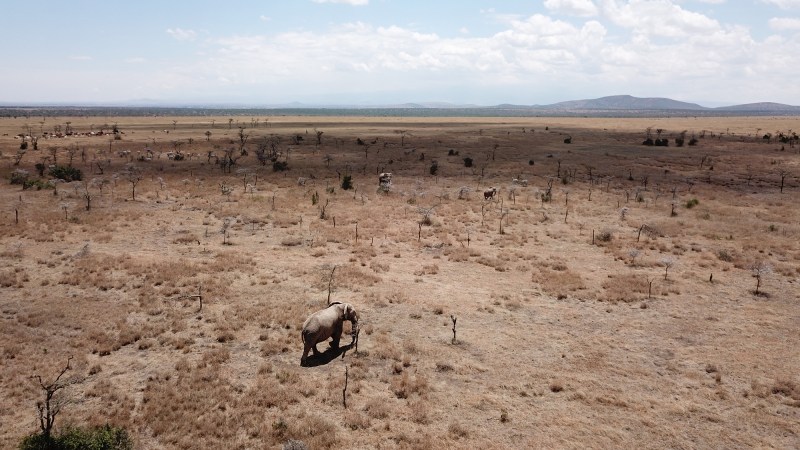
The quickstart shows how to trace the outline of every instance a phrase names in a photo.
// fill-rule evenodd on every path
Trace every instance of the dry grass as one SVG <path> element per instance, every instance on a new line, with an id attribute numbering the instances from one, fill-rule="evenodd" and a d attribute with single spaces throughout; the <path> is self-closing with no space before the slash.
<path id="1" fill-rule="evenodd" d="M 800 158 L 797 148 L 766 143 L 754 131 L 796 128 L 796 118 L 599 119 L 536 118 L 464 119 L 273 117 L 268 128 L 247 129 L 255 140 L 275 133 L 286 141 L 316 128 L 325 132 L 322 146 L 309 137 L 292 148 L 288 172 L 276 173 L 247 155 L 230 174 L 209 163 L 205 154 L 237 137 L 225 118 L 217 118 L 210 143 L 202 133 L 212 125 L 207 118 L 167 118 L 117 118 L 125 136 L 111 145 L 86 137 L 38 141 L 43 149 L 58 145 L 60 162 L 72 143 L 87 150 L 87 161 L 75 162 L 91 183 L 92 210 L 84 210 L 80 185 L 22 191 L 19 185 L 0 184 L 0 204 L 8 205 L 0 220 L 0 448 L 11 448 L 35 428 L 35 402 L 42 397 L 30 375 L 53 376 L 71 355 L 74 375 L 86 378 L 66 391 L 71 399 L 58 421 L 126 426 L 141 448 L 273 448 L 300 440 L 310 448 L 628 448 L 659 447 L 796 448 L 800 400 L 798 315 Z M 331 300 L 354 303 L 361 316 L 360 350 L 315 367 L 300 367 L 300 327 L 309 313 L 325 306 L 332 268 Z M 652 126 L 668 133 L 714 131 L 693 147 L 641 147 L 644 129 Z M 145 174 L 132 201 L 129 183 L 118 176 L 131 158 L 118 155 L 127 149 Z M 9 177 L 19 140 L 0 138 L 0 174 Z M 390 194 L 377 193 L 376 168 L 395 173 Z M 176 138 L 195 156 L 175 162 L 164 155 Z M 24 127 L 26 118 L 0 118 L 0 128 L 12 136 Z M 49 151 L 27 152 L 18 166 L 30 171 Z M 134 158 L 146 146 L 163 155 L 148 163 Z M 486 186 L 500 186 L 499 198 L 486 202 L 479 193 Z M 352 174 L 356 190 L 341 191 L 339 173 Z M 777 166 L 793 173 L 780 195 Z M 752 264 L 765 263 L 758 297 Z M 430 224 L 420 227 L 420 208 L 432 209 Z M 75 118 L 72 127 L 87 129 L 95 118 Z M 347 411 L 342 404 L 345 365 L 348 371 Z M 541 198 L 551 178 L 556 180 L 549 203 Z M 366 157 L 356 138 L 375 142 Z M 435 157 L 440 175 L 432 178 L 427 169 Z M 713 171 L 698 164 L 706 154 L 713 160 Z M 457 341 L 453 343 L 451 315 L 457 317 Z M 463 156 L 473 157 L 476 168 L 464 168 Z M 530 180 L 527 187 L 510 185 L 518 177 Z M 412 130 L 401 146 L 399 129 Z M 472 194 L 458 198 L 465 185 Z"/>

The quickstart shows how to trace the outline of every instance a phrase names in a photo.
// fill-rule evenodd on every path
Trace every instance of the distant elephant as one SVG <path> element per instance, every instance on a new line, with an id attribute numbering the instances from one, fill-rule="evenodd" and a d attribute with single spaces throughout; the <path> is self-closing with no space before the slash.
<path id="1" fill-rule="evenodd" d="M 319 354 L 316 344 L 332 338 L 330 346 L 335 349 L 339 347 L 339 343 L 343 329 L 343 321 L 348 320 L 352 323 L 353 330 L 357 330 L 358 317 L 357 313 L 351 304 L 347 303 L 334 302 L 324 309 L 316 312 L 309 316 L 304 323 L 301 336 L 304 344 L 304 350 L 301 359 L 301 363 L 306 361 L 309 350 L 313 350 L 314 356 Z"/>

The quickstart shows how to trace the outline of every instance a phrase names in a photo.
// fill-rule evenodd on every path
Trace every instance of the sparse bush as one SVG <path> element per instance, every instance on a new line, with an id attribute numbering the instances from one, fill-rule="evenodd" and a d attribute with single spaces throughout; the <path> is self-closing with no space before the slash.
<path id="1" fill-rule="evenodd" d="M 700 201 L 695 198 L 692 199 L 688 200 L 685 205 L 686 209 L 690 209 L 698 205 Z"/>
<path id="2" fill-rule="evenodd" d="M 38 179 L 34 179 L 32 180 L 28 180 L 23 183 L 23 190 L 33 189 L 34 188 L 37 190 L 54 188 L 54 185 L 47 181 L 42 180 Z"/>
<path id="3" fill-rule="evenodd" d="M 429 169 L 430 174 L 435 176 L 438 172 L 438 163 L 437 161 L 433 161 Z"/>
<path id="4" fill-rule="evenodd" d="M 450 434 L 457 438 L 465 438 L 469 436 L 468 429 L 462 425 L 456 422 L 449 424 L 448 430 Z"/>
<path id="5" fill-rule="evenodd" d="M 133 449 L 133 442 L 128 433 L 124 428 L 105 425 L 100 427 L 90 428 L 70 427 L 65 429 L 57 436 L 46 437 L 42 434 L 34 434 L 23 439 L 19 446 L 20 450 L 80 450 L 84 449 L 121 450 Z"/>
<path id="6" fill-rule="evenodd" d="M 349 190 L 353 188 L 352 177 L 351 175 L 345 175 L 342 180 L 341 187 L 344 190 Z"/>
<path id="7" fill-rule="evenodd" d="M 308 446 L 302 441 L 290 439 L 284 443 L 281 450 L 308 450 Z"/>
<path id="8" fill-rule="evenodd" d="M 612 241 L 613 239 L 613 232 L 610 230 L 601 230 L 596 236 L 596 241 L 607 243 Z"/>
<path id="9" fill-rule="evenodd" d="M 734 258 L 726 249 L 722 249 L 717 252 L 718 259 L 725 262 L 733 262 Z"/>
<path id="10" fill-rule="evenodd" d="M 60 179 L 67 182 L 76 181 L 80 181 L 82 178 L 82 174 L 81 170 L 73 167 L 67 166 L 56 165 L 51 167 L 49 171 L 50 176 L 54 178 Z"/>
<path id="11" fill-rule="evenodd" d="M 274 162 L 273 163 L 273 170 L 274 172 L 278 172 L 287 171 L 288 169 L 288 162 L 282 161 L 276 161 Z"/>
<path id="12" fill-rule="evenodd" d="M 24 186 L 28 180 L 30 174 L 27 170 L 21 169 L 16 169 L 11 173 L 10 180 L 10 184 L 20 184 Z"/>

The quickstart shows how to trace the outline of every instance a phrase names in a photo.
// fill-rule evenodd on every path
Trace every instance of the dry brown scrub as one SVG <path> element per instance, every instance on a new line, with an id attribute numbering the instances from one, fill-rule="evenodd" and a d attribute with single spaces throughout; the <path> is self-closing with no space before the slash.
<path id="1" fill-rule="evenodd" d="M 34 166 L 57 148 L 59 165 L 73 147 L 86 182 L 39 190 L 0 184 L 0 360 L 0 448 L 14 447 L 24 435 L 35 431 L 35 403 L 41 396 L 29 376 L 53 374 L 71 355 L 74 372 L 87 378 L 68 392 L 73 399 L 57 423 L 114 424 L 128 428 L 141 448 L 270 448 L 294 438 L 313 448 L 750 447 L 796 447 L 800 439 L 798 296 L 800 161 L 797 146 L 765 141 L 754 133 L 798 128 L 795 118 L 577 119 L 530 118 L 466 119 L 272 117 L 254 129 L 249 118 L 215 118 L 178 117 L 173 129 L 172 118 L 117 118 L 121 139 L 86 137 L 42 140 L 13 164 L 20 141 L 11 138 L 35 118 L 0 119 L 0 168 L 5 180 L 19 167 L 38 179 Z M 316 367 L 300 368 L 300 327 L 307 314 L 325 305 L 333 266 L 332 299 L 355 304 L 363 320 L 359 350 Z M 256 161 L 254 144 L 276 135 L 290 171 L 278 173 Z M 228 173 L 212 162 L 237 140 L 236 119 L 252 134 L 248 151 Z M 671 147 L 642 147 L 646 127 L 664 128 Z M 123 169 L 134 163 L 143 173 L 134 200 Z M 676 148 L 672 140 L 682 129 L 701 137 L 697 146 Z M 377 192 L 377 171 L 393 172 L 393 188 L 387 196 Z M 498 199 L 484 202 L 482 192 L 486 186 L 500 186 Z M 73 128 L 87 131 L 94 118 L 71 118 Z M 762 267 L 760 294 L 755 296 L 754 267 Z M 355 190 L 340 189 L 342 175 L 352 175 Z M 348 369 L 347 410 L 341 405 L 346 365 Z M 458 340 L 453 345 L 450 314 L 457 317 Z M 169 160 L 176 140 L 185 160 Z M 791 172 L 781 195 L 779 169 Z M 528 179 L 528 186 L 512 185 L 511 178 Z M 433 160 L 438 162 L 437 177 L 429 174 Z M 318 146 L 314 130 L 325 131 Z"/>

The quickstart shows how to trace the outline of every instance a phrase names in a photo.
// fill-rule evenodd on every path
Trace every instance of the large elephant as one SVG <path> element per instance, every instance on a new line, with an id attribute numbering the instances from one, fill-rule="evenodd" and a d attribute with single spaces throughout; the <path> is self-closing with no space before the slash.
<path id="1" fill-rule="evenodd" d="M 358 319 L 358 315 L 352 305 L 348 303 L 333 302 L 325 309 L 316 312 L 307 318 L 303 325 L 302 334 L 302 338 L 304 345 L 304 350 L 301 359 L 301 363 L 306 361 L 309 350 L 313 350 L 314 355 L 320 354 L 315 344 L 331 338 L 331 348 L 338 348 L 343 328 L 343 322 L 348 319 L 351 323 L 354 331 L 357 329 Z"/>

